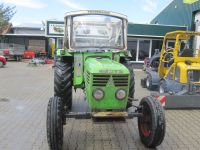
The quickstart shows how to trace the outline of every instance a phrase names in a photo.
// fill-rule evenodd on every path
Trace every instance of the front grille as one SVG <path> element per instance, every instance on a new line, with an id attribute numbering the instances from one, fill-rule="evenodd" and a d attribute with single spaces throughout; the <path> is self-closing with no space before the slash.
<path id="1" fill-rule="evenodd" d="M 90 80 L 90 74 L 87 70 L 86 75 L 86 84 L 89 84 Z"/>
<path id="2" fill-rule="evenodd" d="M 113 76 L 113 80 L 116 87 L 123 86 L 128 86 L 128 75 L 113 75 L 112 78 Z"/>
<path id="3" fill-rule="evenodd" d="M 128 86 L 128 75 L 93 75 L 93 86 L 106 86 L 110 78 L 112 77 L 114 84 L 116 87 L 124 86 Z"/>
<path id="4" fill-rule="evenodd" d="M 93 75 L 93 86 L 106 86 L 107 83 L 110 77 L 110 75 Z"/>

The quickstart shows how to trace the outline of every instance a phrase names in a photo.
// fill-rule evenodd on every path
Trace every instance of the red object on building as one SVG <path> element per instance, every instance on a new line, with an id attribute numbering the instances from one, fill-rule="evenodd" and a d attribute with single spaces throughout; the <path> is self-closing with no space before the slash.
<path id="1" fill-rule="evenodd" d="M 5 57 L 0 55 L 0 61 L 4 64 L 2 65 L 6 65 L 6 61 L 7 62 Z"/>
<path id="2" fill-rule="evenodd" d="M 23 57 L 27 59 L 30 59 L 35 58 L 35 52 L 30 50 L 26 50 L 28 51 L 24 51 L 24 56 Z"/>

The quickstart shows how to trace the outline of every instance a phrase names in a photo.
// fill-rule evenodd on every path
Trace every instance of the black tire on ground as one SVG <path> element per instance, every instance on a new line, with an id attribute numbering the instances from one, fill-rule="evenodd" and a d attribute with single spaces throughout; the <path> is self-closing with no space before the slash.
<path id="1" fill-rule="evenodd" d="M 135 78 L 134 80 L 135 76 L 133 69 L 133 65 L 130 61 L 126 61 L 122 64 L 127 67 L 130 73 L 130 79 L 129 92 L 129 96 L 127 96 L 131 98 L 134 99 L 135 87 Z M 129 99 L 127 104 L 127 108 L 128 108 L 132 106 L 132 100 Z"/>
<path id="2" fill-rule="evenodd" d="M 161 144 L 164 138 L 165 134 L 166 126 L 165 121 L 165 117 L 164 110 L 159 101 L 154 99 L 153 97 L 147 96 L 149 97 L 145 97 L 141 100 L 140 105 L 142 108 L 139 112 L 143 114 L 141 118 L 140 116 L 138 119 L 138 125 L 139 133 L 141 141 L 146 147 L 150 148 L 154 148 Z"/>
<path id="3" fill-rule="evenodd" d="M 18 56 L 18 55 L 14 57 L 16 61 L 21 61 L 21 56 Z"/>
<path id="4" fill-rule="evenodd" d="M 141 84 L 142 88 L 146 88 L 146 78 L 142 78 L 144 79 L 141 79 Z"/>
<path id="5" fill-rule="evenodd" d="M 154 84 L 153 86 L 152 83 L 152 76 L 149 74 L 148 73 L 146 80 L 146 85 L 147 89 L 152 90 L 156 89 L 155 88 Z"/>
<path id="6" fill-rule="evenodd" d="M 67 108 L 67 109 L 71 109 L 72 105 L 72 67 L 71 63 L 64 62 L 60 61 L 56 61 L 55 67 L 54 78 L 54 96 L 62 97 L 61 98 L 64 104 Z"/>
<path id="7" fill-rule="evenodd" d="M 166 81 L 165 80 L 161 80 L 160 82 L 159 89 L 159 93 L 164 94 L 162 93 L 167 93 L 168 92 L 167 87 Z"/>
<path id="8" fill-rule="evenodd" d="M 63 139 L 63 105 L 62 100 L 58 97 L 51 97 L 49 101 L 47 111 L 47 120 L 46 124 L 47 134 L 47 138 L 50 150 L 60 150 L 62 149 Z"/>

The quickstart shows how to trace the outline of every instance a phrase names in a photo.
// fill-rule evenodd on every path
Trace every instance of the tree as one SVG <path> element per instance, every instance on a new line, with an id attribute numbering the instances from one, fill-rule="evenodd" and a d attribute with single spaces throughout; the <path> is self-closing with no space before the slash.
<path id="1" fill-rule="evenodd" d="M 2 33 L 5 28 L 6 28 L 9 23 L 9 22 L 13 16 L 16 12 L 15 11 L 15 7 L 6 6 L 2 3 L 1 5 L 0 3 L 0 34 Z"/>

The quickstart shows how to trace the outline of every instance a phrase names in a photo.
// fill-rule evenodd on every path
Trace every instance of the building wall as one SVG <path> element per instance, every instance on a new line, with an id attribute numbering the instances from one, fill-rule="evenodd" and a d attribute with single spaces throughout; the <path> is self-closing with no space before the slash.
<path id="1" fill-rule="evenodd" d="M 41 51 L 46 50 L 46 38 L 44 37 L 36 37 L 20 36 L 7 36 L 8 41 L 6 42 L 10 43 L 14 43 L 17 44 L 24 45 L 26 50 L 28 50 Z"/>
<path id="2" fill-rule="evenodd" d="M 173 0 L 162 12 L 151 21 L 151 24 L 158 24 L 173 25 L 188 26 L 188 30 L 194 30 L 194 14 L 199 11 L 200 11 L 200 1 L 198 1 L 192 4 L 187 4 L 183 3 L 183 0 Z"/>
<path id="3" fill-rule="evenodd" d="M 38 35 L 36 34 L 40 35 L 44 35 L 45 33 L 45 31 L 43 30 L 41 30 L 37 28 L 26 28 L 20 27 L 22 28 L 13 28 L 14 35 L 15 34 L 34 34 Z"/>

